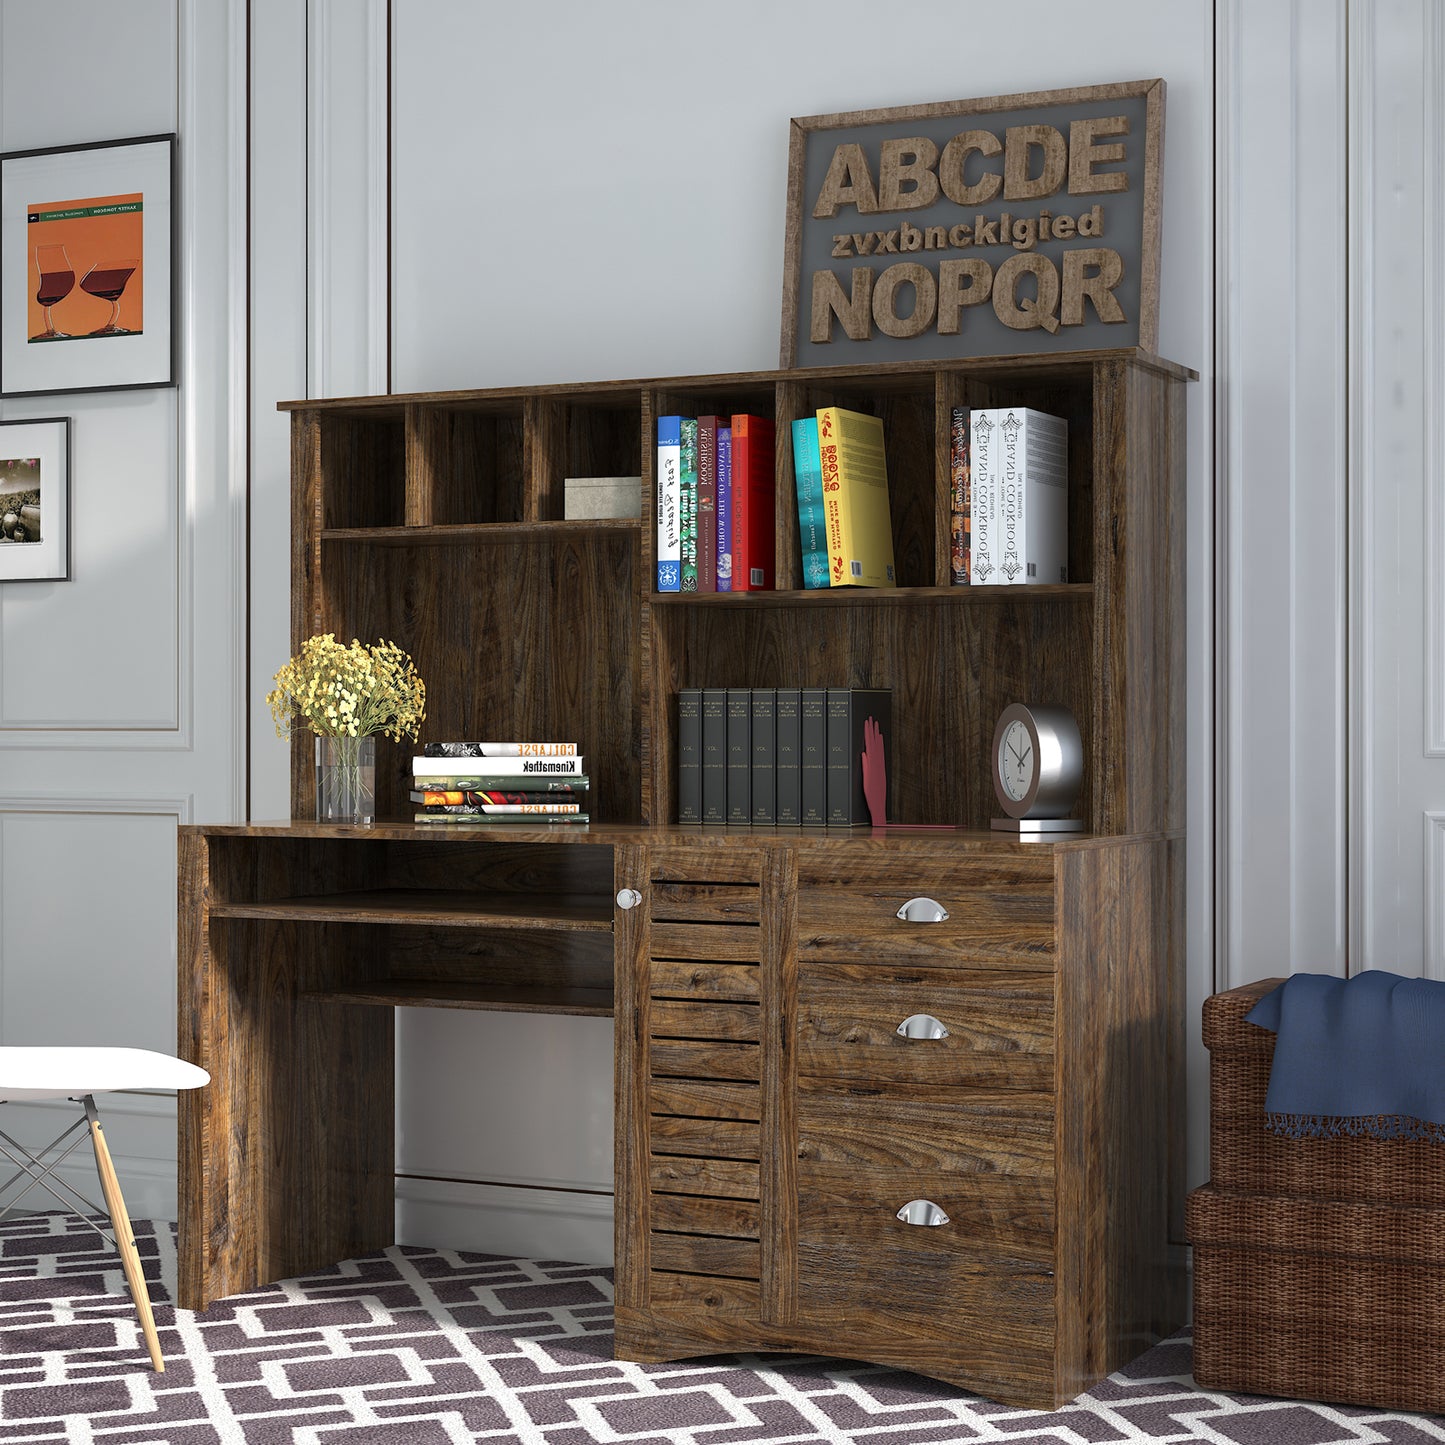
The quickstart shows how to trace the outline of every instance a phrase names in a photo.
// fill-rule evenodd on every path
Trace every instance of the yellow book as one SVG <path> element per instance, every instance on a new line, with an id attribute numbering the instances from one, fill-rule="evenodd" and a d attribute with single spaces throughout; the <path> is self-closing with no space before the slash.
<path id="1" fill-rule="evenodd" d="M 830 586 L 896 587 L 896 582 L 882 422 L 878 418 L 835 406 L 817 410 L 817 420 Z"/>

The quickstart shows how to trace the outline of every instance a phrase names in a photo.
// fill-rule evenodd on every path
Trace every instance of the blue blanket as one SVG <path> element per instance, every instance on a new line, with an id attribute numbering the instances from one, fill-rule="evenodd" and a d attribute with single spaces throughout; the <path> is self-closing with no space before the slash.
<path id="1" fill-rule="evenodd" d="M 1266 1101 L 1268 1128 L 1292 1138 L 1366 1136 L 1391 1139 L 1425 1139 L 1445 1143 L 1445 983 L 1370 970 L 1347 980 L 1319 974 L 1296 974 L 1253 1006 L 1245 1020 L 1278 1033 Z"/>

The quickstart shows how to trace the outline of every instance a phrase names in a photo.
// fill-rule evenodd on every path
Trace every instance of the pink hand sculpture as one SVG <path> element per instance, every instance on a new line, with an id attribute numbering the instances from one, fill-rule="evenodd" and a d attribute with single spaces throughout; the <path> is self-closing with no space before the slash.
<path id="1" fill-rule="evenodd" d="M 877 827 L 885 826 L 887 819 L 887 769 L 884 745 L 880 729 L 875 719 L 869 716 L 865 721 L 865 738 L 864 749 L 861 755 L 864 793 L 873 825 Z"/>

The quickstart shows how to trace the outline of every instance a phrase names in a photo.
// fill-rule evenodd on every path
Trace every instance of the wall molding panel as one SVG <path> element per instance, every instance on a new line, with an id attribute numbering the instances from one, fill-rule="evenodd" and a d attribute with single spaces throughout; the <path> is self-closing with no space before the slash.
<path id="1" fill-rule="evenodd" d="M 1427 901 L 1426 924 L 1423 955 L 1424 976 L 1445 981 L 1445 811 L 1427 811 L 1423 814 L 1424 836 L 1424 895 Z"/>
<path id="2" fill-rule="evenodd" d="M 414 1243 L 443 1248 L 610 1265 L 613 1258 L 613 1201 L 611 1196 L 562 1192 L 558 1190 L 400 1176 L 396 1182 L 396 1239 L 401 1244 Z"/>
<path id="3" fill-rule="evenodd" d="M 1217 456 L 1218 842 L 1215 987 L 1223 989 L 1283 970 L 1347 971 L 1348 790 L 1346 325 L 1340 308 L 1320 307 L 1315 298 L 1336 295 L 1347 268 L 1346 239 L 1339 225 L 1339 160 L 1346 140 L 1347 0 L 1220 0 L 1216 10 L 1218 193 L 1216 197 Z M 1268 147 L 1244 143 L 1264 133 L 1279 139 Z"/>
<path id="4" fill-rule="evenodd" d="M 1426 508 L 1427 620 L 1423 664 L 1427 687 L 1426 756 L 1445 757 L 1445 492 L 1437 480 L 1445 477 L 1445 420 L 1439 402 L 1445 395 L 1445 290 L 1438 263 L 1424 266 L 1421 310 L 1425 328 L 1423 391 L 1426 398 L 1435 398 L 1435 404 L 1425 406 L 1425 477 L 1437 479 L 1436 485 L 1427 487 Z M 1425 186 L 1425 235 L 1437 238 L 1445 234 L 1445 196 L 1437 180 L 1445 173 L 1445 16 L 1439 3 L 1425 7 L 1423 51 L 1427 72 L 1424 88 L 1423 173 L 1437 182 Z M 1435 976 L 1445 977 L 1445 969 Z"/>

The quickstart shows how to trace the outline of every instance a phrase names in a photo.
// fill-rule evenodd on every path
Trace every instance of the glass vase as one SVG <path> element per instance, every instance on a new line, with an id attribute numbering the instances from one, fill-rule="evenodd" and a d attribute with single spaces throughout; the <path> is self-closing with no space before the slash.
<path id="1" fill-rule="evenodd" d="M 375 821 L 375 737 L 317 736 L 316 741 L 316 817 L 318 822 L 369 824 Z"/>

